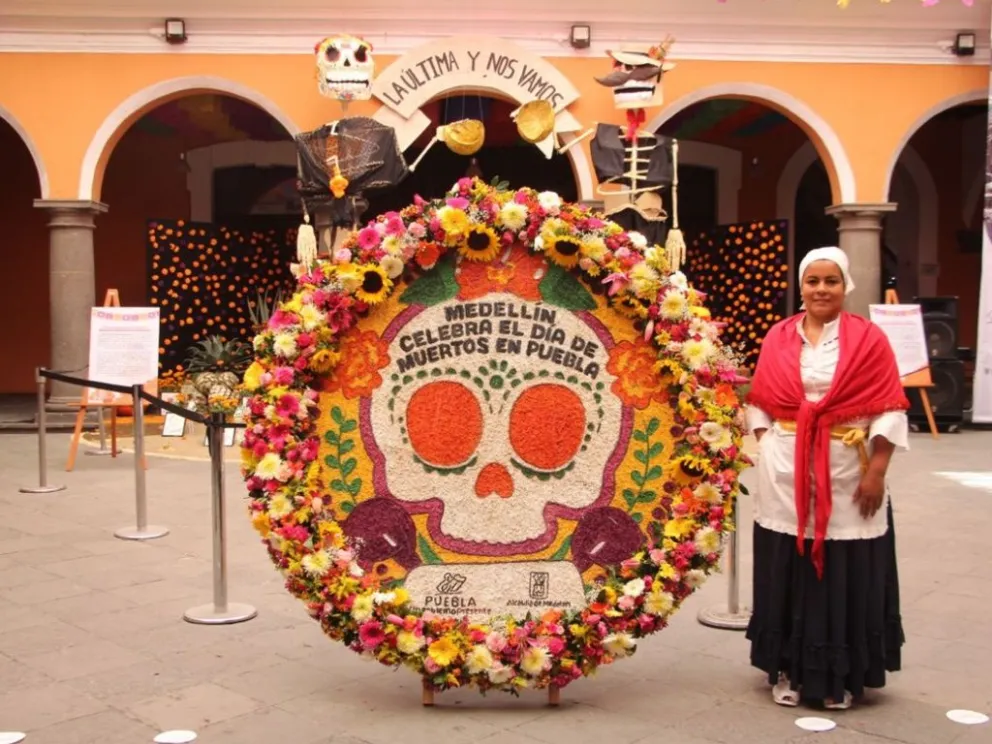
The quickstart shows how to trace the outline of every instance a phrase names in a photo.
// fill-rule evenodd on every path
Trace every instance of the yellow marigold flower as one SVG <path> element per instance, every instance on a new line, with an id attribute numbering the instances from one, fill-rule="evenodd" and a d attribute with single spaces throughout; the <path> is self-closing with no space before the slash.
<path id="1" fill-rule="evenodd" d="M 252 523 L 255 529 L 260 533 L 263 538 L 268 536 L 271 531 L 271 523 L 269 517 L 266 512 L 259 511 L 254 513 L 252 517 Z"/>

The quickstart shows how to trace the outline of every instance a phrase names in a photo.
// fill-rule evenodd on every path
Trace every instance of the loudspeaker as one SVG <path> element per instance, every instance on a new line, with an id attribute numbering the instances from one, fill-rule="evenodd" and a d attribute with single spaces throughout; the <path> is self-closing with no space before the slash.
<path id="1" fill-rule="evenodd" d="M 921 306 L 925 334 L 930 360 L 942 359 L 957 360 L 958 332 L 958 297 L 918 297 L 914 301 Z"/>
<path id="2" fill-rule="evenodd" d="M 956 359 L 938 359 L 931 362 L 930 370 L 934 387 L 926 388 L 936 423 L 946 425 L 963 424 L 965 405 L 965 384 L 964 363 Z M 907 389 L 906 393 L 911 403 L 908 415 L 911 422 L 926 425 L 927 421 L 918 390 Z"/>

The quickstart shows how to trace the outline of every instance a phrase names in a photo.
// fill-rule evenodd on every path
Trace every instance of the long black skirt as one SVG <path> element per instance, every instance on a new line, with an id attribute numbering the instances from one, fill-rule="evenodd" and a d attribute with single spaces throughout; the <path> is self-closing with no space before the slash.
<path id="1" fill-rule="evenodd" d="M 889 531 L 879 538 L 857 540 L 826 540 L 824 578 L 818 579 L 810 558 L 813 540 L 807 539 L 804 557 L 798 554 L 795 536 L 771 531 L 754 523 L 754 543 L 753 614 L 746 634 L 751 643 L 751 664 L 767 673 L 770 684 L 777 682 L 780 671 L 788 675 L 793 689 L 800 689 L 804 700 L 843 699 L 845 689 L 858 700 L 867 688 L 884 688 L 886 673 L 901 669 L 901 648 L 905 640 L 900 613 L 893 516 L 890 503 L 887 513 Z"/>

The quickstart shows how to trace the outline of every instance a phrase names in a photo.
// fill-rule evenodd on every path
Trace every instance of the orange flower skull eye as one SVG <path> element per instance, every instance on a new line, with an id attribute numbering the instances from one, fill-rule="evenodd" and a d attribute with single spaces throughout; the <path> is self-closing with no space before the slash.
<path id="1" fill-rule="evenodd" d="M 586 417 L 583 402 L 576 393 L 564 386 L 555 384 L 540 384 L 525 390 L 516 401 L 510 415 L 509 433 L 511 446 L 516 454 L 529 466 L 543 470 L 557 470 L 568 464 L 576 455 L 582 443 L 585 431 Z"/>
<path id="2" fill-rule="evenodd" d="M 410 443 L 416 455 L 428 465 L 444 468 L 462 465 L 468 461 L 480 443 L 483 431 L 483 418 L 480 406 L 474 395 L 463 385 L 457 382 L 439 381 L 424 385 L 412 395 L 407 406 L 406 422 Z"/>

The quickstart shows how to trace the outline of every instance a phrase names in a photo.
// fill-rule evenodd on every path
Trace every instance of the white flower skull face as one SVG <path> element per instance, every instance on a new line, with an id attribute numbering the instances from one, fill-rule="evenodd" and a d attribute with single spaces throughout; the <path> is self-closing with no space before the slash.
<path id="1" fill-rule="evenodd" d="M 615 109 L 639 109 L 659 107 L 664 101 L 662 83 L 663 75 L 675 67 L 674 63 L 665 61 L 668 50 L 674 41 L 668 37 L 662 44 L 641 50 L 635 49 L 607 52 L 613 61 L 613 71 L 607 75 L 596 79 L 597 82 L 613 90 Z"/>
<path id="2" fill-rule="evenodd" d="M 371 82 L 374 76 L 375 67 L 371 44 L 360 38 L 348 35 L 336 35 L 324 39 L 315 48 L 320 93 L 326 97 L 345 102 L 360 100 L 369 100 L 371 96 Z"/>
<path id="3" fill-rule="evenodd" d="M 420 503 L 429 516 L 433 540 L 467 552 L 498 555 L 523 546 L 536 551 L 554 539 L 558 517 L 578 519 L 584 510 L 613 496 L 613 473 L 620 460 L 623 405 L 609 390 L 614 379 L 606 370 L 607 355 L 557 354 L 558 365 L 535 354 L 493 354 L 500 336 L 464 336 L 460 357 L 403 371 L 393 362 L 390 376 L 371 401 L 370 422 L 385 461 L 380 461 L 377 488 L 408 504 Z M 403 329 L 391 345 L 391 360 L 404 359 L 402 338 L 416 337 L 419 329 L 439 335 L 445 318 L 434 308 L 423 313 Z M 594 337 L 589 327 L 571 313 L 559 312 L 556 325 L 570 340 L 579 335 Z M 588 374 L 590 363 L 598 366 L 594 378 Z M 578 371 L 584 361 L 586 375 Z"/>

